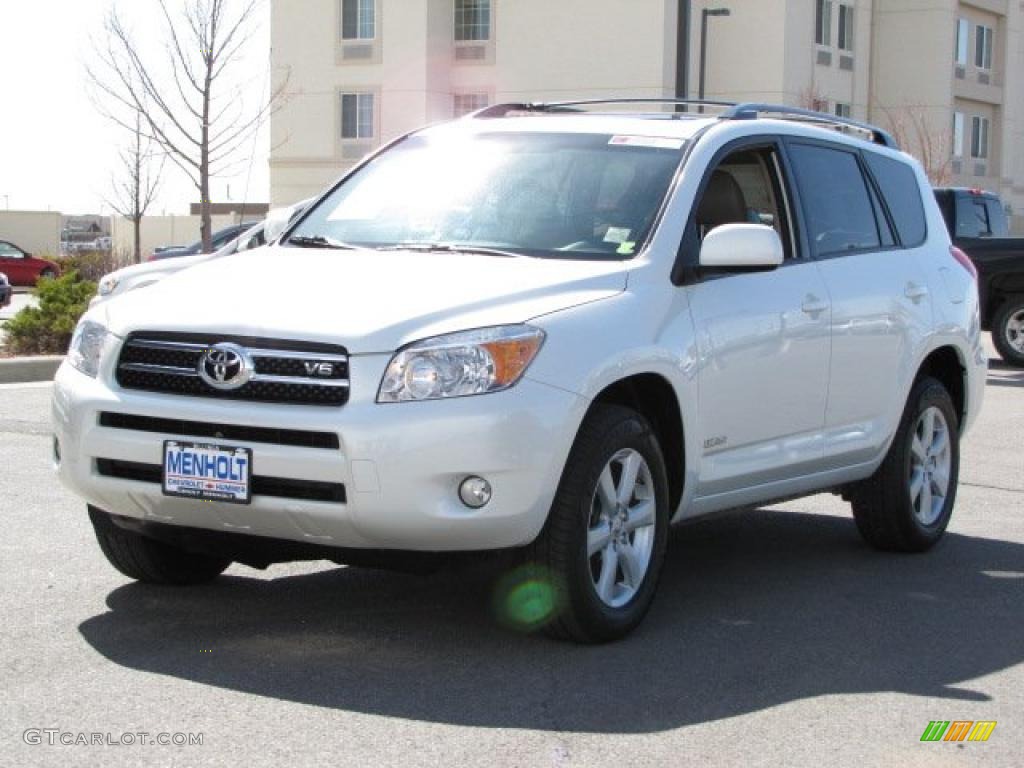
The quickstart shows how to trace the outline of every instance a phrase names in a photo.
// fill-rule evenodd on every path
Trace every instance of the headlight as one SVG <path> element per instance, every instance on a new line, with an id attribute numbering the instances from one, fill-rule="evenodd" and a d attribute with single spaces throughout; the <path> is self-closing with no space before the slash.
<path id="1" fill-rule="evenodd" d="M 388 365 L 377 399 L 379 403 L 429 400 L 481 394 L 507 389 L 519 380 L 536 355 L 544 340 L 544 331 L 525 325 L 513 325 L 479 329 L 430 338 L 413 344 L 398 352 Z"/>
<path id="2" fill-rule="evenodd" d="M 119 278 L 112 274 L 110 274 L 105 276 L 99 281 L 97 291 L 99 296 L 106 296 L 114 292 L 120 282 Z"/>
<path id="3" fill-rule="evenodd" d="M 92 321 L 84 320 L 79 323 L 74 332 L 66 360 L 75 368 L 86 375 L 93 377 L 97 375 L 101 356 L 106 342 L 110 334 L 104 326 Z"/>
<path id="4" fill-rule="evenodd" d="M 3 285 L 8 283 L 8 278 L 6 274 L 1 272 L 0 273 L 0 285 Z"/>

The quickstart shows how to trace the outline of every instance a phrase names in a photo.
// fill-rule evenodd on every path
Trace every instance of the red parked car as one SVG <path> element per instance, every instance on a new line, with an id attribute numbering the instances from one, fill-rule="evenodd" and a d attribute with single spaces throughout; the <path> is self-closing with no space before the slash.
<path id="1" fill-rule="evenodd" d="M 34 286 L 40 277 L 56 277 L 59 273 L 59 268 L 55 263 L 35 257 L 8 241 L 0 240 L 0 271 L 6 274 L 11 285 L 25 285 Z"/>

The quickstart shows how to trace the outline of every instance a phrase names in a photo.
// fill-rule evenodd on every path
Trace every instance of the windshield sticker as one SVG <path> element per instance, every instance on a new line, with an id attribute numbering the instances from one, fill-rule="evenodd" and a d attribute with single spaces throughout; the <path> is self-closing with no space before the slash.
<path id="1" fill-rule="evenodd" d="M 613 243 L 620 244 L 626 242 L 629 238 L 631 231 L 629 228 L 613 227 L 609 227 L 607 230 L 603 239 L 607 243 Z"/>
<path id="2" fill-rule="evenodd" d="M 616 252 L 619 255 L 623 255 L 628 256 L 633 255 L 635 250 L 636 242 L 622 242 Z"/>
<path id="3" fill-rule="evenodd" d="M 685 143 L 684 139 L 661 137 L 635 136 L 622 135 L 615 135 L 609 141 L 609 145 L 618 146 L 650 147 L 655 148 L 677 150 L 681 149 Z"/>

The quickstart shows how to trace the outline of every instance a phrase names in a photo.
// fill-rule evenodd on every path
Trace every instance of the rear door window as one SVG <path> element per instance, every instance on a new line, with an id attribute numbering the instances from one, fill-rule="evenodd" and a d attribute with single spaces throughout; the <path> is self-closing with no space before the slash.
<path id="1" fill-rule="evenodd" d="M 807 234 L 814 254 L 818 256 L 829 256 L 881 248 L 879 229 L 867 184 L 855 153 L 843 149 L 793 142 L 789 147 L 789 154 L 804 210 Z"/>
<path id="2" fill-rule="evenodd" d="M 924 209 L 921 199 L 921 194 L 916 175 L 910 166 L 902 162 L 870 152 L 864 152 L 865 160 L 878 185 L 892 218 L 901 243 L 904 247 L 915 247 L 921 245 L 926 239 L 927 229 Z"/>
<path id="3" fill-rule="evenodd" d="M 999 200 L 992 198 L 987 198 L 985 203 L 988 215 L 988 219 L 990 224 L 991 236 L 996 237 L 1007 237 L 1009 228 L 1007 218 L 1004 210 Z"/>

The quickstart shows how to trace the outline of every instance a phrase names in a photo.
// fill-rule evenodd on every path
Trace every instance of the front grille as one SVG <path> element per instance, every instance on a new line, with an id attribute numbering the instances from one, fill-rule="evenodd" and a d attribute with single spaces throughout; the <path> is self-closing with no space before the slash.
<path id="1" fill-rule="evenodd" d="M 267 428 L 191 421 L 107 412 L 100 412 L 99 425 L 110 428 L 168 434 L 186 437 L 197 437 L 333 450 L 337 450 L 340 446 L 338 437 L 335 433 Z"/>
<path id="2" fill-rule="evenodd" d="M 344 347 L 328 344 L 237 336 L 217 336 L 210 334 L 181 334 L 161 332 L 140 332 L 129 335 L 123 346 L 117 368 L 117 381 L 123 388 L 190 396 L 278 403 L 339 406 L 347 402 L 349 394 L 348 354 Z M 238 389 L 226 390 L 210 386 L 199 374 L 199 366 L 205 351 L 217 343 L 229 342 L 243 347 L 252 359 L 253 371 L 248 381 Z"/>
<path id="3" fill-rule="evenodd" d="M 335 503 L 346 503 L 346 490 L 344 484 L 318 481 L 302 480 L 254 475 L 251 480 L 253 496 L 260 496 Z M 156 484 L 162 484 L 162 469 L 161 465 L 106 459 L 96 459 L 97 472 L 102 476 Z"/>

